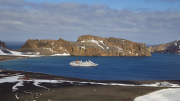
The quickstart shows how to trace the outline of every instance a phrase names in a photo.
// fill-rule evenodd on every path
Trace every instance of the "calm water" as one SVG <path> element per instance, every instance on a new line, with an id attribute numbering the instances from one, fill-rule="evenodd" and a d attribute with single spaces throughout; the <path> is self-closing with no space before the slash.
<path id="1" fill-rule="evenodd" d="M 13 49 L 20 49 L 25 42 L 26 41 L 6 41 L 5 44 L 6 44 L 8 48 Z"/>
<path id="2" fill-rule="evenodd" d="M 49 57 L 31 58 L 15 60 L 8 61 L 4 62 L 0 62 L 1 65 L 0 68 L 5 69 L 18 70 L 36 72 L 51 74 L 63 76 L 81 78 L 85 79 L 104 80 L 180 80 L 180 55 L 168 54 L 159 54 L 155 53 L 150 57 L 72 57 L 74 56 L 66 57 Z M 77 59 L 85 61 L 86 60 L 91 60 L 94 62 L 100 64 L 96 67 L 73 67 L 68 64 L 72 61 L 77 60 Z"/>

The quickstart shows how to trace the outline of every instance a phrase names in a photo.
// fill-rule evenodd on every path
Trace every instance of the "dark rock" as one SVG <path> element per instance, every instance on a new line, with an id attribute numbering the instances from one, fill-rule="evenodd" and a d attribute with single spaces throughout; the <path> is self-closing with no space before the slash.
<path id="1" fill-rule="evenodd" d="M 6 44 L 5 43 L 5 42 L 0 41 L 0 47 L 7 48 Z"/>

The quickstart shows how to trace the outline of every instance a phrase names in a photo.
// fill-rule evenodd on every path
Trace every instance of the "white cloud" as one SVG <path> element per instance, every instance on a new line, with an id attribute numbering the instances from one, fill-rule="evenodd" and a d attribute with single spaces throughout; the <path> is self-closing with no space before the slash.
<path id="1" fill-rule="evenodd" d="M 0 36 L 5 40 L 25 40 L 30 38 L 37 39 L 37 38 L 44 39 L 57 39 L 61 38 L 76 41 L 78 36 L 87 34 L 91 35 L 95 35 L 103 37 L 111 37 L 125 38 L 134 41 L 139 42 L 156 43 L 160 43 L 174 40 L 180 36 L 179 32 L 180 30 L 180 11 L 148 11 L 136 12 L 126 9 L 122 10 L 110 9 L 107 5 L 96 4 L 92 5 L 72 3 L 64 3 L 54 4 L 46 2 L 38 4 L 25 2 L 22 0 L 15 0 L 11 2 L 13 0 L 0 0 Z"/>

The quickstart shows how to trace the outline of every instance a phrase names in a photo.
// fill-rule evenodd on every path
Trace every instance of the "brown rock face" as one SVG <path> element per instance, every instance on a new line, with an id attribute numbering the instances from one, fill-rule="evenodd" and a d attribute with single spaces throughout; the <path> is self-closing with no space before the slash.
<path id="1" fill-rule="evenodd" d="M 8 48 L 7 47 L 5 43 L 5 42 L 0 41 L 0 47 L 4 48 Z"/>
<path id="2" fill-rule="evenodd" d="M 25 44 L 21 47 L 19 51 L 28 52 L 26 51 L 36 52 L 40 52 L 40 54 L 45 55 L 58 54 L 62 54 L 64 53 L 69 54 L 73 56 L 151 56 L 151 55 L 147 49 L 146 44 L 144 44 L 138 43 L 123 39 L 113 38 L 114 37 L 106 38 L 102 38 L 97 36 L 85 35 L 84 36 L 80 36 L 77 41 L 78 42 L 73 42 L 62 40 L 64 39 L 54 40 L 27 40 Z"/>
<path id="3" fill-rule="evenodd" d="M 154 53 L 169 53 L 176 54 L 180 54 L 180 40 L 178 40 L 164 44 L 156 45 L 157 46 L 152 46 L 148 47 L 149 52 Z"/>

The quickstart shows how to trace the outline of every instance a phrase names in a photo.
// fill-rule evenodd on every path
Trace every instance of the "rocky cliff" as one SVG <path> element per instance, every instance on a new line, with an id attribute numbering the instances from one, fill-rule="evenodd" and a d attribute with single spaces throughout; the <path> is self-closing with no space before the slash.
<path id="1" fill-rule="evenodd" d="M 13 50 L 9 49 L 5 43 L 5 42 L 0 41 L 0 55 L 13 55 L 11 54 L 13 53 L 9 52 Z"/>
<path id="2" fill-rule="evenodd" d="M 85 35 L 84 36 L 80 36 L 77 41 L 78 42 L 72 42 L 61 39 L 57 40 L 27 40 L 25 44 L 21 47 L 19 51 L 26 52 L 38 52 L 42 55 L 63 54 L 69 54 L 73 56 L 151 56 L 151 55 L 147 49 L 146 44 L 138 43 L 134 42 L 124 39 L 112 38 L 114 37 L 106 38 L 102 38 L 97 36 Z"/>
<path id="3" fill-rule="evenodd" d="M 3 48 L 7 48 L 7 47 L 5 43 L 5 42 L 0 41 L 0 47 Z"/>
<path id="4" fill-rule="evenodd" d="M 152 46 L 148 47 L 149 52 L 154 53 L 167 53 L 180 54 L 180 39 L 178 40 L 164 44 L 156 45 L 157 46 Z"/>
<path id="5" fill-rule="evenodd" d="M 8 49 L 5 43 L 5 42 L 0 41 L 0 55 L 5 55 L 5 53 L 9 53 L 7 54 L 11 53 L 6 49 Z"/>

